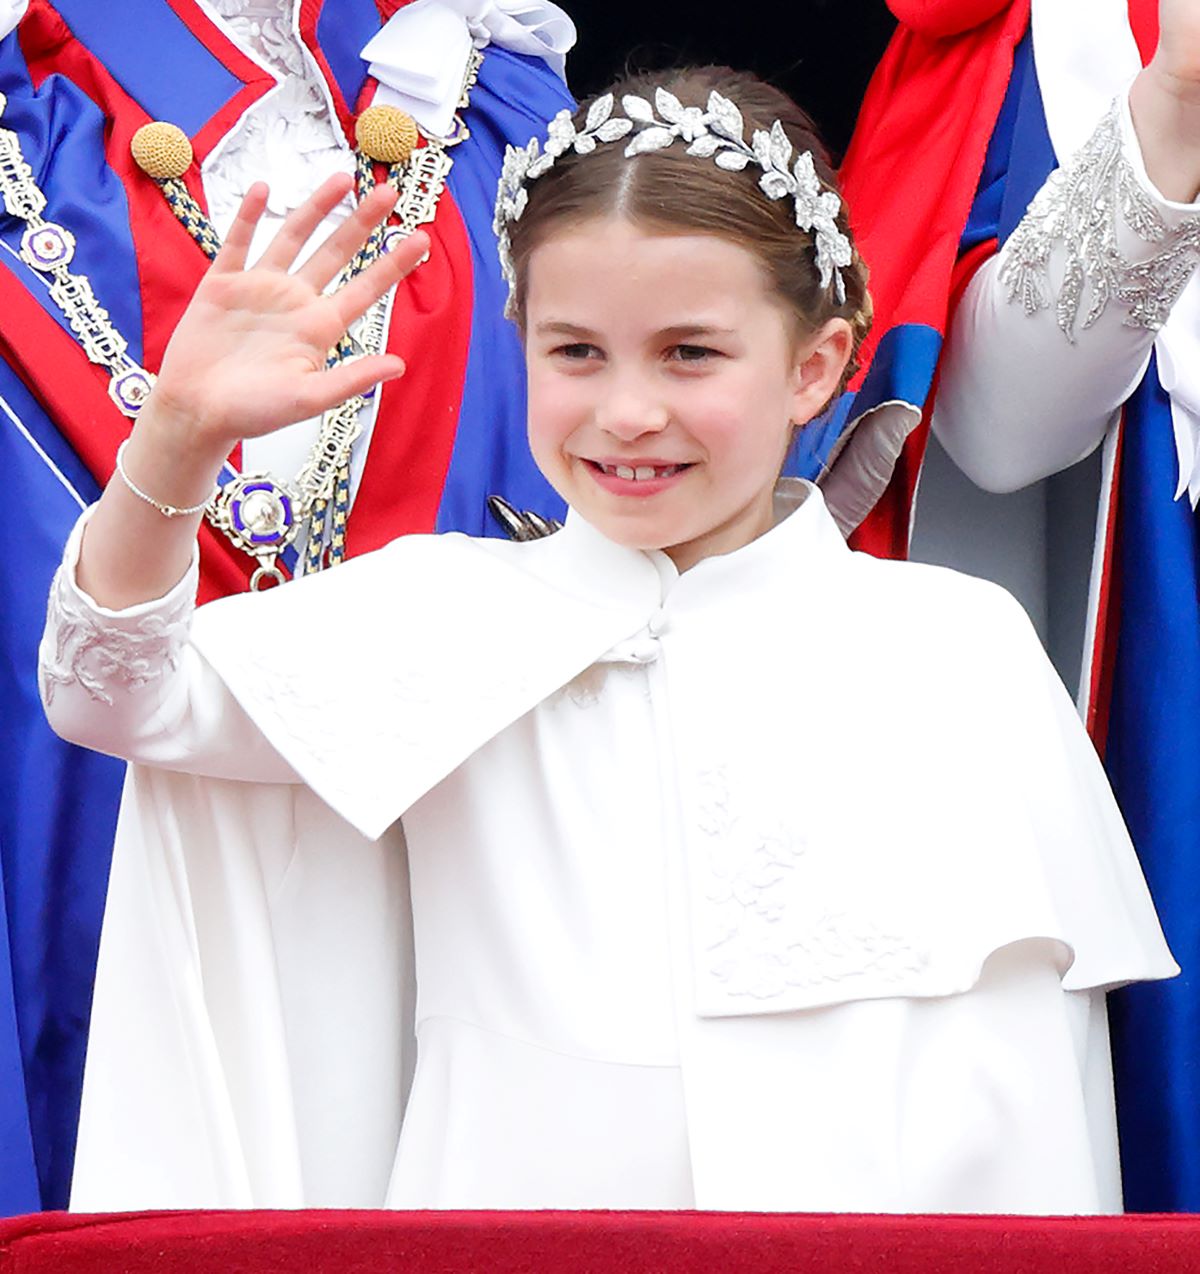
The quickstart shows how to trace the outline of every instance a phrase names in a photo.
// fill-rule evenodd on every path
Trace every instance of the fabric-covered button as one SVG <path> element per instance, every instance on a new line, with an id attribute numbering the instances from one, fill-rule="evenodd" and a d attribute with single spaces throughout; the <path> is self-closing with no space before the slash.
<path id="1" fill-rule="evenodd" d="M 640 664 L 647 664 L 656 661 L 660 653 L 660 644 L 655 637 L 634 638 L 629 644 L 629 658 L 633 661 Z"/>
<path id="2" fill-rule="evenodd" d="M 666 630 L 669 625 L 669 620 L 666 612 L 662 607 L 658 607 L 650 617 L 647 625 L 649 633 L 654 637 L 658 637 Z"/>
<path id="3" fill-rule="evenodd" d="M 166 121 L 152 121 L 140 127 L 134 134 L 130 144 L 131 154 L 140 168 L 155 180 L 179 179 L 192 165 L 194 157 L 191 141 L 181 128 Z"/>

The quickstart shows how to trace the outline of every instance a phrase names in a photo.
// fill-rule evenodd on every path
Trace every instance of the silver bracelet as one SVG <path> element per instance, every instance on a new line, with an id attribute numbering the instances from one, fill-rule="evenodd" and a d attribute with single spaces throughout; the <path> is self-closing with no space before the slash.
<path id="1" fill-rule="evenodd" d="M 213 494 L 201 503 L 191 507 L 179 507 L 158 501 L 143 491 L 132 481 L 124 467 L 123 455 L 130 439 L 126 438 L 119 446 L 116 453 L 115 468 L 116 472 L 132 494 L 151 506 L 163 516 L 169 518 L 188 516 L 202 513 L 213 498 L 220 494 L 220 486 L 215 484 Z"/>

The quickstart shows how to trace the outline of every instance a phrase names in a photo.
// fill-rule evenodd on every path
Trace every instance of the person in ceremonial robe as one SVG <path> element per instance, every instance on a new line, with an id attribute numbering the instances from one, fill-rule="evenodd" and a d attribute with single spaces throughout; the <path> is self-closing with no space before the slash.
<path id="1" fill-rule="evenodd" d="M 906 547 L 914 489 L 928 425 L 967 474 L 990 491 L 1013 491 L 1104 448 L 1079 701 L 1121 805 L 1185 976 L 1174 985 L 1123 991 L 1113 998 L 1113 1030 L 1127 1206 L 1148 1211 L 1200 1208 L 1200 1106 L 1190 1077 L 1197 1048 L 1194 971 L 1200 951 L 1196 880 L 1200 840 L 1200 769 L 1195 721 L 1200 702 L 1200 543 L 1195 510 L 1200 494 L 1200 285 L 1193 274 L 1200 251 L 1200 22 L 1195 5 L 1164 0 L 1013 0 L 895 0 L 890 6 L 902 23 L 869 89 L 843 172 L 885 322 L 865 388 L 895 371 L 897 351 L 912 352 L 926 409 L 875 524 L 875 548 L 900 554 Z"/>
<path id="2" fill-rule="evenodd" d="M 0 1214 L 66 1206 L 94 970 L 123 766 L 51 736 L 36 704 L 36 649 L 46 590 L 71 524 L 105 483 L 178 319 L 250 184 L 266 179 L 272 190 L 263 236 L 332 173 L 355 173 L 359 193 L 388 178 L 403 191 L 388 234 L 423 226 L 435 243 L 430 262 L 351 335 L 341 357 L 417 342 L 439 356 L 335 418 L 303 422 L 270 444 L 245 444 L 231 454 L 202 539 L 200 596 L 213 597 L 337 564 L 405 532 L 452 528 L 487 534 L 490 493 L 552 517 L 561 506 L 530 460 L 524 440 L 524 387 L 518 340 L 501 315 L 503 295 L 491 228 L 493 196 L 505 143 L 522 140 L 570 102 L 562 74 L 575 29 L 552 3 L 475 4 L 461 0 L 335 0 L 301 5 L 290 0 L 126 0 L 116 8 L 82 0 L 0 0 L 0 435 L 11 546 L 0 566 L 0 720 L 5 743 L 0 782 Z M 350 195 L 321 230 L 341 220 L 354 204 Z"/>

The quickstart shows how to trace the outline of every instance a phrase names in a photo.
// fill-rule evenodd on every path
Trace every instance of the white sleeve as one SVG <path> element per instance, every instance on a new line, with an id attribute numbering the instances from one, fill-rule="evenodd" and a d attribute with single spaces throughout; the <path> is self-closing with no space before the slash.
<path id="1" fill-rule="evenodd" d="M 1081 460 L 1101 442 L 1120 406 L 1144 374 L 1155 336 L 1192 275 L 1200 250 L 1200 207 L 1165 200 L 1146 176 L 1126 99 L 1118 100 L 1080 151 L 1049 177 L 1000 253 L 978 270 L 953 317 L 942 361 L 932 427 L 953 459 L 978 485 L 993 491 L 1015 490 Z"/>
<path id="2" fill-rule="evenodd" d="M 116 611 L 99 606 L 75 582 L 79 547 L 88 516 L 86 511 L 72 532 L 51 587 L 46 625 L 39 652 L 39 688 L 49 723 L 60 736 L 74 743 L 137 763 L 219 778 L 285 783 L 299 781 L 295 773 L 260 732 L 212 668 L 188 641 L 199 574 L 198 551 L 182 580 L 160 599 Z"/>

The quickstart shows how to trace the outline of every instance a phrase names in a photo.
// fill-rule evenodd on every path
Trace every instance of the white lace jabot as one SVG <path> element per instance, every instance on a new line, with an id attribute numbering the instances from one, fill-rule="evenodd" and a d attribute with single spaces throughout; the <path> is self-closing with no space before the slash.
<path id="1" fill-rule="evenodd" d="M 371 74 L 381 82 L 376 102 L 401 107 L 434 135 L 445 135 L 450 129 L 471 48 L 482 48 L 491 43 L 522 54 L 543 58 L 555 73 L 565 79 L 565 55 L 575 44 L 576 30 L 569 16 L 550 0 L 416 0 L 398 10 L 361 51 Z"/>
<path id="2" fill-rule="evenodd" d="M 212 220 L 223 237 L 246 191 L 255 181 L 266 180 L 271 190 L 267 221 L 271 229 L 328 177 L 337 172 L 352 173 L 355 165 L 335 120 L 326 88 L 296 30 L 292 0 L 214 0 L 214 9 L 234 40 L 251 56 L 277 74 L 281 85 L 252 106 L 232 133 L 204 164 L 204 184 Z M 348 200 L 333 219 L 339 222 L 352 208 Z"/>

